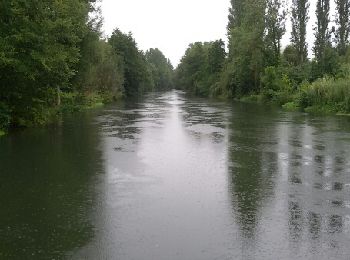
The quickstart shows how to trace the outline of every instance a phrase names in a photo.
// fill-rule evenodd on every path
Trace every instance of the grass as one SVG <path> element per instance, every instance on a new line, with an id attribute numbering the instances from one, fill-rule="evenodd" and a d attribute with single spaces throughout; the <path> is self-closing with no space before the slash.
<path id="1" fill-rule="evenodd" d="M 318 80 L 313 83 L 308 87 L 303 90 L 301 99 L 305 105 L 305 111 L 328 113 L 336 114 L 339 113 L 346 114 L 350 113 L 350 86 L 349 79 L 338 79 L 326 78 Z"/>

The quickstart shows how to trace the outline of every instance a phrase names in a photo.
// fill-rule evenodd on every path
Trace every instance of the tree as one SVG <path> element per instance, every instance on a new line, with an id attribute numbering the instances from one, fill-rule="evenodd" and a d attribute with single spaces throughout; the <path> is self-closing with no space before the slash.
<path id="1" fill-rule="evenodd" d="M 176 71 L 176 77 L 177 86 L 179 86 L 192 94 L 203 96 L 207 96 L 212 95 L 220 78 L 221 73 L 225 62 L 226 55 L 224 42 L 221 39 L 213 42 L 207 42 L 203 43 L 199 42 L 192 44 L 190 44 Z"/>
<path id="2" fill-rule="evenodd" d="M 116 98 L 121 95 L 123 90 L 124 76 L 123 65 L 120 57 L 114 52 L 109 44 L 101 36 L 102 20 L 101 10 L 96 2 L 90 5 L 90 12 L 87 24 L 88 29 L 79 46 L 80 50 L 80 56 L 79 63 L 76 64 L 76 74 L 72 80 L 73 90 L 83 93 L 91 93 L 95 92 L 105 97 L 112 98 Z"/>
<path id="3" fill-rule="evenodd" d="M 309 18 L 308 14 L 309 4 L 308 0 L 292 0 L 292 19 L 291 17 L 292 25 L 292 30 L 291 41 L 295 48 L 297 52 L 298 58 L 298 64 L 303 64 L 307 60 L 308 54 L 308 46 L 306 40 L 306 29 Z"/>
<path id="4" fill-rule="evenodd" d="M 173 81 L 172 83 L 173 77 L 173 67 L 170 62 L 158 48 L 153 49 L 152 47 L 151 49 L 146 52 L 145 56 L 148 63 L 151 67 L 152 75 L 154 82 L 156 91 L 157 90 L 167 90 L 172 88 L 173 86 Z"/>
<path id="5" fill-rule="evenodd" d="M 266 29 L 265 37 L 264 42 L 265 40 L 265 49 L 266 55 L 265 60 L 267 60 L 267 64 L 275 66 L 279 64 L 280 57 L 281 53 L 281 40 L 286 31 L 285 24 L 286 23 L 287 11 L 285 7 L 286 2 L 279 0 L 267 0 L 267 12 L 265 20 L 266 26 L 265 31 Z"/>
<path id="6" fill-rule="evenodd" d="M 227 87 L 232 94 L 233 95 L 238 96 L 246 94 L 259 88 L 260 84 L 260 75 L 263 70 L 264 42 L 265 20 L 265 13 L 266 5 L 265 0 L 245 0 L 239 5 L 240 9 L 237 9 L 237 6 L 232 6 L 233 13 L 238 13 L 239 23 L 233 18 L 234 23 L 230 22 L 228 30 L 229 36 L 229 62 L 233 64 L 227 67 L 233 67 L 232 79 Z"/>
<path id="7" fill-rule="evenodd" d="M 234 29 L 239 27 L 240 25 L 241 27 L 242 20 L 244 16 L 243 11 L 244 1 L 246 0 L 230 0 L 231 5 L 229 9 L 228 22 L 229 20 L 227 27 L 229 42 L 229 53 L 230 57 L 234 55 L 234 49 L 231 48 L 231 43 L 233 43 L 232 34 Z"/>
<path id="8" fill-rule="evenodd" d="M 346 48 L 348 44 L 348 43 L 350 28 L 349 11 L 350 13 L 350 1 L 348 0 L 335 0 L 337 13 L 336 11 L 336 23 L 338 27 L 337 31 L 336 32 L 336 39 L 338 51 L 340 55 L 345 55 L 346 53 Z"/>
<path id="9" fill-rule="evenodd" d="M 136 43 L 131 33 L 127 34 L 122 33 L 119 29 L 115 29 L 108 41 L 111 46 L 116 54 L 121 57 L 123 69 L 124 69 L 124 88 L 126 96 L 135 96 L 141 94 L 145 91 L 153 89 L 154 83 L 152 78 L 151 69 L 149 68 L 144 55 L 138 48 Z"/>
<path id="10" fill-rule="evenodd" d="M 315 29 L 315 41 L 314 48 L 313 48 L 316 60 L 322 69 L 324 67 L 325 59 L 325 52 L 326 48 L 331 48 L 330 38 L 331 36 L 328 28 L 329 22 L 329 17 L 330 1 L 328 0 L 318 0 L 317 3 L 316 13 L 317 21 L 317 26 Z"/>
<path id="11" fill-rule="evenodd" d="M 0 100 L 5 103 L 11 112 L 12 124 L 27 125 L 33 122 L 40 123 L 44 121 L 49 107 L 59 104 L 59 94 L 61 88 L 69 88 L 70 80 L 75 73 L 75 66 L 78 62 L 80 54 L 78 46 L 87 31 L 86 25 L 90 2 L 77 0 L 58 1 L 14 0 L 12 1 L 1 1 L 0 12 L 0 83 L 1 87 Z"/>
<path id="12" fill-rule="evenodd" d="M 221 72 L 223 68 L 226 56 L 225 45 L 225 44 L 221 39 L 210 43 L 210 45 L 208 51 L 208 64 L 209 68 L 208 69 L 210 73 L 217 74 Z"/>

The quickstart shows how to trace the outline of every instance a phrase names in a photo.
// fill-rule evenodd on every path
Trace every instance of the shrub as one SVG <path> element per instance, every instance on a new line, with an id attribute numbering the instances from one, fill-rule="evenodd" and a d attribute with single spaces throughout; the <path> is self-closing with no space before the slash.
<path id="1" fill-rule="evenodd" d="M 346 113 L 350 112 L 350 88 L 349 79 L 344 78 L 340 79 L 327 78 L 323 78 L 316 81 L 307 87 L 305 87 L 301 90 L 300 99 L 300 103 L 304 108 L 311 107 L 323 107 L 322 111 L 323 110 L 334 112 L 342 112 Z"/>

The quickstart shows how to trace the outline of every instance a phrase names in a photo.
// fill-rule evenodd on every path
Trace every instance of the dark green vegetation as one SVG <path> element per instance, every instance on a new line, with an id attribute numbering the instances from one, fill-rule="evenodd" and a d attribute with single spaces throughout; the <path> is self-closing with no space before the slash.
<path id="1" fill-rule="evenodd" d="M 176 71 L 176 85 L 185 88 L 189 93 L 202 96 L 207 96 L 216 94 L 217 90 L 217 83 L 220 77 L 220 73 L 222 70 L 225 60 L 225 55 L 226 57 L 224 42 L 221 40 L 215 42 L 203 43 L 198 42 L 190 45 Z"/>
<path id="2" fill-rule="evenodd" d="M 310 0 L 292 0 L 288 9 L 285 1 L 281 0 L 231 0 L 228 28 L 228 51 L 226 55 L 222 41 L 207 43 L 195 43 L 190 45 L 176 71 L 176 81 L 178 86 L 196 95 L 229 97 L 249 101 L 258 101 L 278 104 L 286 109 L 328 113 L 350 113 L 350 69 L 349 24 L 350 0 L 335 0 L 336 13 L 335 26 L 331 27 L 330 22 L 333 16 L 330 12 L 330 0 L 318 0 L 316 4 L 316 23 L 314 27 L 315 42 L 313 44 L 313 59 L 309 58 L 308 51 L 307 34 L 311 33 L 306 30 L 309 19 Z M 290 44 L 282 49 L 281 40 L 286 31 L 285 25 L 289 14 L 292 25 Z"/>
<path id="3" fill-rule="evenodd" d="M 103 39 L 101 32 L 102 23 L 98 1 L 89 0 L 44 1 L 32 0 L 0 1 L 0 135 L 10 127 L 24 127 L 43 124 L 54 118 L 63 111 L 73 111 L 91 107 L 126 96 L 134 95 L 159 88 L 171 88 L 171 79 L 172 67 L 169 62 L 158 49 L 152 49 L 145 54 L 139 50 L 136 43 L 131 34 L 125 34 L 116 29 L 109 39 Z"/>

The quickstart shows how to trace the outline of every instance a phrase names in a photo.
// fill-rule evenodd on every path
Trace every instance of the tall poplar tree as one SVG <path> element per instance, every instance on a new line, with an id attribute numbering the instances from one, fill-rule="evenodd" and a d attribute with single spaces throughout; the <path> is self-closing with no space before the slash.
<path id="1" fill-rule="evenodd" d="M 306 35 L 307 23 L 309 19 L 309 15 L 308 14 L 310 5 L 308 0 L 292 0 L 292 15 L 291 19 L 292 23 L 292 30 L 291 41 L 296 50 L 297 54 L 297 59 L 299 64 L 303 64 L 307 60 L 308 52 L 308 46 L 306 40 Z"/>
<path id="2" fill-rule="evenodd" d="M 286 27 L 285 27 L 287 12 L 285 4 L 285 1 L 281 0 L 267 0 L 267 11 L 265 20 L 266 26 L 265 40 L 266 50 L 266 55 L 265 59 L 267 60 L 267 65 L 278 65 L 280 59 L 281 49 L 281 40 L 286 31 Z"/>
<path id="3" fill-rule="evenodd" d="M 233 40 L 232 38 L 233 30 L 238 27 L 241 26 L 243 17 L 244 17 L 243 12 L 243 8 L 245 0 L 231 0 L 230 3 L 231 3 L 231 7 L 229 8 L 228 23 L 227 29 L 228 31 L 229 45 L 228 47 L 230 51 L 229 52 L 229 56 L 230 58 L 233 54 L 234 50 L 232 48 L 231 49 Z"/>
<path id="4" fill-rule="evenodd" d="M 330 43 L 330 32 L 328 28 L 330 19 L 329 20 L 330 1 L 328 0 L 319 0 L 317 1 L 317 5 L 316 12 L 317 22 L 315 30 L 315 42 L 313 50 L 314 50 L 315 57 L 318 63 L 322 65 L 324 61 L 325 57 L 325 51 L 326 47 L 329 47 Z"/>
<path id="5" fill-rule="evenodd" d="M 338 51 L 340 55 L 344 55 L 346 51 L 346 49 L 348 42 L 350 30 L 350 0 L 335 0 L 336 6 L 336 23 L 338 27 L 337 31 L 336 32 L 336 39 Z"/>

